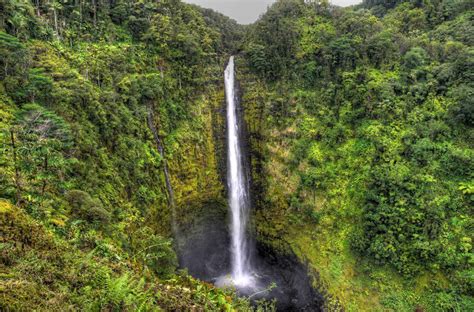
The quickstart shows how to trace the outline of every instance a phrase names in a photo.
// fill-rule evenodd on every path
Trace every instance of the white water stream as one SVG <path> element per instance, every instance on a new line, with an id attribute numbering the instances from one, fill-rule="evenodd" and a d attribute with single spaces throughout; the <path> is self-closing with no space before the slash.
<path id="1" fill-rule="evenodd" d="M 225 88 L 227 107 L 227 140 L 228 150 L 227 159 L 228 165 L 227 176 L 229 195 L 229 203 L 231 211 L 231 231 L 232 273 L 232 284 L 239 287 L 245 287 L 252 286 L 253 282 L 252 272 L 249 261 L 247 230 L 247 226 L 249 215 L 249 204 L 248 185 L 244 171 L 242 154 L 241 153 L 241 142 L 237 109 L 238 100 L 236 96 L 235 80 L 234 57 L 232 56 L 225 71 Z"/>

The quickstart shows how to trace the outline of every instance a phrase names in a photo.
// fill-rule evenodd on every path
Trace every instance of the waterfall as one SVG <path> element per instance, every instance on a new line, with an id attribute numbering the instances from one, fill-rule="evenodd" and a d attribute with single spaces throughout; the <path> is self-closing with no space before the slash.
<path id="1" fill-rule="evenodd" d="M 252 282 L 252 275 L 249 260 L 247 231 L 247 226 L 249 214 L 249 205 L 248 182 L 244 173 L 243 158 L 241 152 L 240 124 L 237 111 L 239 102 L 235 90 L 235 81 L 234 58 L 232 55 L 225 71 L 225 88 L 227 107 L 227 143 L 228 147 L 227 160 L 228 165 L 227 174 L 227 178 L 229 197 L 228 199 L 231 212 L 231 227 L 232 277 L 233 283 L 237 286 L 249 286 Z"/>

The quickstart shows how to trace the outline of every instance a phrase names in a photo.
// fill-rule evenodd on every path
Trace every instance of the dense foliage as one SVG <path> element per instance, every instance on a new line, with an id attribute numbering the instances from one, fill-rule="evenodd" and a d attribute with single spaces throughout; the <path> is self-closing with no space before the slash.
<path id="1" fill-rule="evenodd" d="M 0 243 L 0 309 L 71 310 L 252 310 L 247 301 L 176 272 L 177 260 L 172 232 L 188 226 L 203 209 L 225 209 L 225 195 L 222 180 L 224 127 L 221 111 L 223 100 L 222 67 L 229 54 L 239 53 L 237 61 L 248 130 L 258 239 L 281 249 L 289 248 L 316 273 L 316 285 L 327 295 L 326 310 L 474 311 L 473 288 L 474 124 L 474 19 L 471 0 L 367 1 L 358 6 L 341 9 L 324 1 L 278 0 L 255 24 L 245 28 L 221 14 L 176 0 L 112 1 L 8 0 L 0 2 Z"/>
<path id="2" fill-rule="evenodd" d="M 218 124 L 211 113 L 221 102 L 220 82 L 223 58 L 240 35 L 235 22 L 219 14 L 175 1 L 8 1 L 1 2 L 0 32 L 0 196 L 20 208 L 23 212 L 1 201 L 0 278 L 0 309 L 80 310 L 180 310 L 189 308 L 218 310 L 251 309 L 247 302 L 183 275 L 176 275 L 177 259 L 171 233 L 177 213 L 185 224 L 190 205 L 197 210 L 210 201 L 224 202 L 214 151 L 213 124 Z"/>
<path id="3" fill-rule="evenodd" d="M 313 229 L 316 241 L 325 241 L 324 235 L 338 236 L 343 252 L 354 255 L 361 260 L 368 259 L 372 268 L 386 264 L 396 269 L 408 281 L 427 274 L 434 276 L 440 273 L 452 282 L 430 286 L 435 294 L 424 308 L 431 310 L 469 310 L 473 308 L 472 290 L 473 188 L 474 158 L 473 101 L 473 14 L 471 1 L 368 1 L 355 8 L 342 9 L 330 7 L 325 1 L 277 1 L 246 35 L 244 50 L 248 71 L 241 74 L 255 83 L 247 83 L 246 105 L 254 152 L 254 174 L 262 194 L 259 199 L 261 220 L 256 224 L 264 236 L 279 238 L 290 232 L 292 222 Z"/>
<path id="4" fill-rule="evenodd" d="M 248 302 L 207 284 L 198 281 L 185 274 L 174 275 L 165 281 L 159 279 L 145 267 L 134 267 L 122 259 L 105 256 L 104 252 L 112 253 L 110 245 L 108 250 L 103 247 L 87 253 L 70 246 L 66 241 L 47 232 L 43 227 L 17 208 L 6 202 L 0 201 L 1 250 L 0 257 L 2 272 L 0 283 L 0 307 L 4 310 L 29 310 L 33 308 L 38 311 L 74 311 L 78 310 L 95 311 L 109 310 L 116 311 L 166 311 L 194 309 L 221 311 L 231 311 L 235 309 L 246 311 L 253 311 Z M 156 252 L 152 257 L 157 257 L 161 252 Z M 162 262 L 160 268 L 166 268 Z M 162 245 L 167 242 L 157 241 Z M 152 235 L 148 240 L 154 240 Z M 9 271 L 3 271 L 6 266 Z M 148 252 L 143 248 L 142 253 Z"/>

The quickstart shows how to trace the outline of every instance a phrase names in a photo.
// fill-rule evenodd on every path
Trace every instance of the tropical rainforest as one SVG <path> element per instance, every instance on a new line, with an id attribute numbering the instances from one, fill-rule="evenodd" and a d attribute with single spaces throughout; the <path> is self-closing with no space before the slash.
<path id="1" fill-rule="evenodd" d="M 470 0 L 365 0 L 362 4 L 341 9 L 324 1 L 278 0 L 253 24 L 244 26 L 219 13 L 175 0 L 1 0 L 0 10 L 0 311 L 272 311 L 272 302 L 255 302 L 192 277 L 179 263 L 180 233 L 205 212 L 226 211 L 225 162 L 225 132 L 223 72 L 229 56 L 235 55 L 246 129 L 252 188 L 252 230 L 255 239 L 283 255 L 290 254 L 306 265 L 314 288 L 324 296 L 324 311 L 474 311 L 474 215 L 474 2 Z"/>

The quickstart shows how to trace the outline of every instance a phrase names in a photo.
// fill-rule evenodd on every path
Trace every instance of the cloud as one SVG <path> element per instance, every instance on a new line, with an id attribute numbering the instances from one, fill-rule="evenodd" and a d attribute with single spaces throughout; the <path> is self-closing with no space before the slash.
<path id="1" fill-rule="evenodd" d="M 197 4 L 206 8 L 211 8 L 224 14 L 236 20 L 242 24 L 248 24 L 253 22 L 258 19 L 259 16 L 265 12 L 268 6 L 272 4 L 276 0 L 184 0 L 185 2 Z M 346 6 L 359 3 L 363 0 L 331 0 L 331 3 L 342 6 Z"/>

